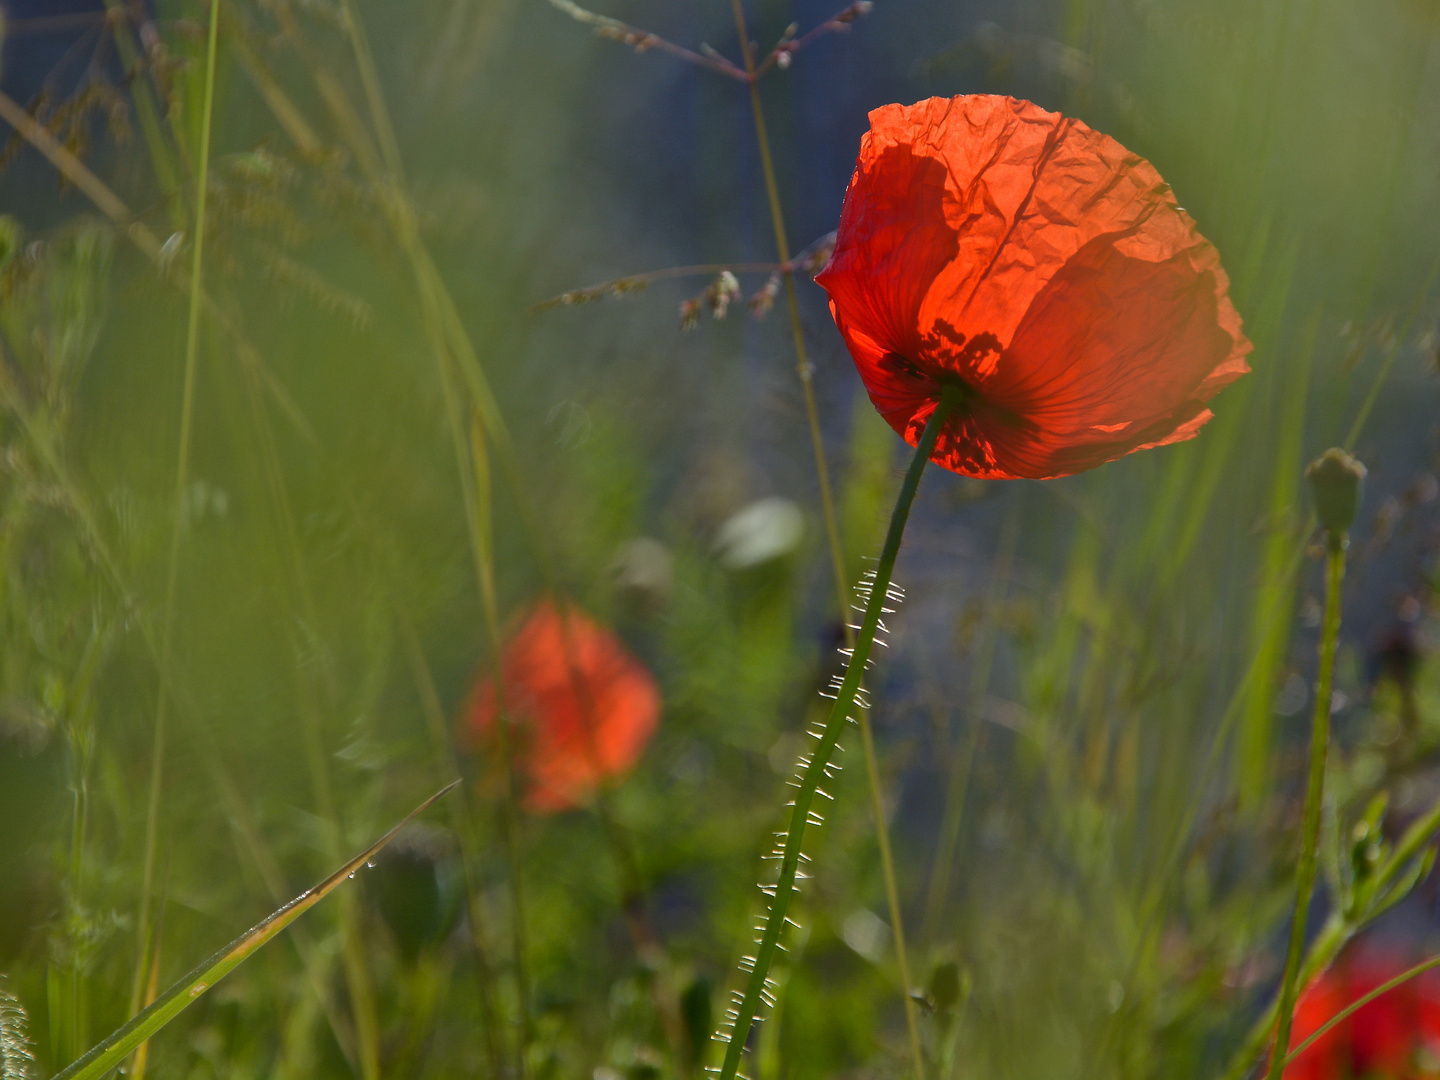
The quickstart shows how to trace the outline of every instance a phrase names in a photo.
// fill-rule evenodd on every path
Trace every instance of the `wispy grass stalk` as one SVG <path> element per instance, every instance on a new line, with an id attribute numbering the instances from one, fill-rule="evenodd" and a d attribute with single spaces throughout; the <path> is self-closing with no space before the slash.
<path id="1" fill-rule="evenodd" d="M 306 633 L 316 635 L 321 624 L 301 546 L 274 431 L 270 420 L 262 364 L 245 361 L 246 352 L 242 351 L 243 392 L 275 530 L 280 539 L 292 602 L 301 612 Z M 299 639 L 293 632 L 290 639 L 305 756 L 317 811 L 327 823 L 327 858 L 337 862 L 341 857 L 342 817 L 330 774 L 330 762 L 324 746 L 322 699 L 333 702 L 335 695 L 333 669 L 320 641 Z M 338 905 L 342 959 L 353 1029 L 343 1029 L 350 1038 L 343 1044 L 364 1080 L 375 1080 L 380 1074 L 380 1020 L 367 955 L 362 942 L 361 916 L 356 900 L 347 894 Z M 322 996 L 328 1019 L 339 1035 L 336 1019 Z M 317 655 L 321 662 L 312 664 L 305 659 Z"/>
<path id="2" fill-rule="evenodd" d="M 1416 297 L 1415 301 L 1406 319 L 1388 350 L 1341 445 L 1348 450 L 1353 449 L 1370 416 L 1379 394 L 1398 356 L 1409 338 L 1415 322 L 1423 311 L 1431 290 L 1440 274 L 1440 256 L 1436 257 Z"/>
<path id="3" fill-rule="evenodd" d="M 462 786 L 450 800 L 453 828 L 459 840 L 461 865 L 464 880 L 468 929 L 467 939 L 473 959 L 484 1039 L 493 1077 L 503 1076 L 502 1053 L 497 1037 L 496 1012 L 492 987 L 493 971 L 473 847 L 476 830 L 467 792 Z M 442 775 L 451 775 L 456 771 L 452 744 L 445 715 L 430 667 L 409 617 L 397 606 L 397 615 L 410 667 L 438 766 Z"/>
<path id="4" fill-rule="evenodd" d="M 360 913 L 353 894 L 348 893 L 342 899 L 340 910 L 341 955 L 355 1028 L 357 1056 L 363 1080 L 379 1080 L 381 1070 L 379 1019 L 374 987 L 361 938 Z M 326 824 L 327 858 L 333 858 L 341 847 L 342 822 L 335 796 L 321 729 L 321 716 L 303 665 L 297 664 L 295 673 L 305 750 L 316 808 Z M 297 657 L 302 655 L 302 644 L 291 637 L 291 653 Z"/>
<path id="5" fill-rule="evenodd" d="M 848 615 L 849 594 L 842 547 L 813 384 L 813 366 L 808 360 L 790 256 L 787 233 L 759 89 L 759 82 L 742 0 L 731 0 L 746 75 L 767 198 L 786 297 L 786 302 L 818 484 L 822 514 L 846 648 L 854 648 L 855 639 Z M 866 773 L 889 915 L 892 927 L 913 1066 L 917 1080 L 923 1080 L 925 1071 L 909 968 L 901 905 L 889 838 L 885 800 L 869 716 L 862 710 L 859 717 Z"/>
<path id="6" fill-rule="evenodd" d="M 219 755 L 206 743 L 206 763 L 214 786 L 238 846 L 257 871 L 272 902 L 280 906 L 286 899 L 284 877 L 272 852 L 256 827 L 241 795 Z M 287 935 L 295 947 L 315 1002 L 325 1019 L 348 1066 L 358 1072 L 354 1032 L 339 1012 L 329 985 L 331 958 L 318 948 L 308 928 L 302 924 L 294 924 Z"/>
<path id="7" fill-rule="evenodd" d="M 892 574 L 908 517 L 922 475 L 944 421 L 963 399 L 963 387 L 947 386 L 928 421 L 901 486 L 877 566 L 861 592 L 868 591 L 859 632 L 823 729 L 814 735 L 818 740 L 798 784 L 788 829 L 780 835 L 775 855 L 781 860 L 776 884 L 760 886 L 771 898 L 755 956 L 745 958 L 750 971 L 745 990 L 728 1014 L 731 1025 L 719 1080 L 734 1080 L 751 1026 L 760 1018 L 761 1005 L 770 997 L 769 971 L 778 950 L 803 855 L 802 848 L 806 828 L 823 820 L 812 808 L 822 778 L 830 774 L 830 760 L 846 722 L 852 719 L 861 682 L 891 591 Z"/>
<path id="8" fill-rule="evenodd" d="M 274 508 L 289 540 L 293 570 L 303 600 L 309 598 L 275 448 L 260 398 L 270 395 L 312 445 L 315 439 L 306 421 L 225 312 L 206 294 L 203 283 L 204 199 L 208 183 L 209 137 L 213 108 L 215 56 L 219 19 L 212 7 L 202 137 L 203 152 L 199 166 L 195 240 L 190 277 L 181 280 L 190 302 L 175 519 L 164 625 L 171 630 L 179 537 L 183 534 L 185 494 L 200 308 L 221 325 L 234 341 L 247 381 Z M 143 253 L 159 264 L 164 262 L 160 242 L 97 176 L 6 96 L 0 94 L 0 113 L 123 230 Z M 20 418 L 40 456 L 66 495 L 91 547 L 95 551 L 127 609 L 136 607 L 135 593 L 127 581 L 83 493 L 66 468 L 52 442 L 7 387 L 6 402 Z M 157 782 L 162 773 L 165 708 L 180 689 L 174 682 L 172 651 L 164 633 L 159 639 L 146 619 L 137 624 L 160 677 L 161 695 L 157 702 L 157 741 L 152 746 L 152 799 L 147 817 L 146 884 L 142 891 L 142 918 L 148 920 L 148 903 L 153 887 Z M 373 993 L 367 993 L 364 958 L 354 931 L 358 913 L 351 901 L 341 913 L 346 927 L 346 968 L 356 1009 L 370 1003 L 369 1014 L 374 1017 Z M 139 935 L 142 947 L 135 978 L 132 1013 L 144 1000 L 145 974 L 152 951 L 146 944 L 151 936 L 147 927 Z M 378 1074 L 378 1025 L 373 1021 L 364 1027 L 370 1036 L 372 1075 Z M 336 1028 L 342 1047 L 350 1044 Z M 313 624 L 313 603 L 306 603 Z"/>
<path id="9" fill-rule="evenodd" d="M 157 997 L 156 1001 L 55 1076 L 55 1080 L 101 1080 L 135 1050 L 296 919 L 348 880 L 387 846 L 406 825 L 460 783 L 458 779 L 427 799 L 385 834 L 322 881 L 271 914 L 223 948 L 215 952 Z"/>
<path id="10" fill-rule="evenodd" d="M 219 23 L 219 0 L 211 0 L 203 99 L 199 160 L 197 167 L 190 286 L 174 502 L 174 513 L 161 622 L 160 675 L 153 728 L 149 794 L 147 804 L 141 892 L 137 928 L 139 952 L 132 992 L 131 1013 L 139 1011 L 151 949 L 150 910 L 163 779 L 167 710 L 169 704 L 175 603 L 181 543 L 187 523 L 186 502 L 202 293 L 206 201 Z"/>
<path id="11" fill-rule="evenodd" d="M 500 626 L 494 591 L 493 549 L 486 541 L 487 530 L 480 518 L 490 512 L 488 494 L 483 509 L 475 485 L 474 459 L 464 431 L 465 408 L 451 375 L 450 364 L 458 369 L 480 417 L 485 435 L 496 444 L 504 471 L 522 511 L 522 522 L 530 524 L 526 494 L 510 436 L 476 355 L 444 285 L 421 241 L 413 209 L 403 190 L 403 165 L 370 51 L 358 16 L 349 4 L 343 6 L 345 28 L 360 75 L 375 136 L 373 143 L 361 120 L 323 64 L 312 65 L 311 72 L 320 94 L 363 168 L 380 188 L 390 224 L 411 265 L 421 306 L 421 321 L 436 358 L 449 426 L 456 454 L 487 634 L 498 657 Z M 500 829 L 512 895 L 512 929 L 521 1032 L 517 1069 L 524 1076 L 530 1028 L 523 899 L 517 843 L 517 812 L 511 783 L 506 783 L 500 815 Z M 299 112 L 273 81 L 263 80 L 269 90 L 263 95 L 294 136 L 304 139 L 310 129 Z M 308 52 L 297 27 L 282 18 L 286 33 L 303 52 Z"/>
<path id="12" fill-rule="evenodd" d="M 532 1033 L 521 856 L 519 846 L 516 762 L 509 738 L 500 652 L 503 644 L 495 582 L 490 447 L 493 442 L 519 509 L 521 522 L 534 541 L 530 547 L 549 586 L 556 591 L 557 575 L 532 510 L 511 437 L 452 300 L 418 234 L 414 213 L 404 193 L 400 153 L 363 27 L 351 4 L 344 4 L 346 23 L 382 157 L 390 173 L 392 223 L 412 263 L 421 297 L 424 320 L 440 368 L 448 422 L 456 450 L 486 628 L 500 713 L 496 727 L 505 777 L 500 808 L 502 840 L 509 862 L 516 979 L 521 1021 L 520 1075 L 526 1075 Z M 595 807 L 632 889 L 643 895 L 643 879 L 632 847 L 601 798 Z M 447 365 L 453 361 L 472 398 L 468 463 L 463 443 L 460 399 Z"/>
<path id="13" fill-rule="evenodd" d="M 171 147 L 167 140 L 152 86 L 142 70 L 143 60 L 131 35 L 129 6 L 122 0 L 104 0 L 117 53 L 126 70 L 137 74 L 130 81 L 131 95 L 155 175 L 162 192 L 169 203 L 177 225 L 183 223 L 183 209 L 175 200 L 180 188 L 179 174 Z M 214 19 L 214 8 L 212 4 L 212 26 Z"/>
<path id="14" fill-rule="evenodd" d="M 942 811 L 939 835 L 931 868 L 922 924 L 923 939 L 932 941 L 949 895 L 956 850 L 959 844 L 964 807 L 976 756 L 980 751 L 985 725 L 981 715 L 989 688 L 1000 631 L 1000 609 L 1005 600 L 1020 526 L 1023 487 L 1016 487 L 1002 530 L 996 557 L 990 569 L 990 586 L 984 616 L 972 657 L 967 699 L 969 734 L 961 754 L 950 753 L 948 767 L 950 775 Z"/>

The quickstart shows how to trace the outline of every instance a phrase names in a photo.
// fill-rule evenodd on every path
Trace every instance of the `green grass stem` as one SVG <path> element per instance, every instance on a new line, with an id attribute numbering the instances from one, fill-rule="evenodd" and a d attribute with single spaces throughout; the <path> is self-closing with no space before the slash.
<path id="1" fill-rule="evenodd" d="M 205 960 L 162 993 L 152 1004 L 56 1076 L 53 1080 L 99 1080 L 231 971 L 260 949 L 303 913 L 337 888 L 371 860 L 412 820 L 458 784 L 458 779 L 427 799 L 378 840 L 318 884 L 276 911 Z"/>
<path id="2" fill-rule="evenodd" d="M 393 231 L 410 261 L 420 299 L 424 326 L 435 354 L 446 405 L 446 416 L 456 456 L 486 630 L 491 645 L 498 700 L 504 710 L 499 665 L 501 631 L 495 584 L 487 439 L 495 443 L 525 524 L 532 524 L 528 498 L 507 426 L 442 279 L 420 237 L 414 212 L 404 191 L 403 161 L 362 22 L 350 3 L 342 4 L 346 32 L 361 80 L 373 128 L 388 176 L 380 177 L 390 189 L 386 202 Z M 497 726 L 506 776 L 498 819 L 508 870 L 516 990 L 519 1006 L 520 1038 L 517 1050 L 518 1075 L 525 1077 L 528 1069 L 528 1048 L 532 1039 L 524 900 L 519 846 L 513 762 L 503 714 Z M 451 375 L 452 362 L 469 388 L 473 412 L 468 439 L 460 395 Z M 355 146 L 359 159 L 376 175 L 377 164 L 361 143 Z M 543 558 L 545 545 L 536 543 L 531 549 Z M 334 111 L 340 103 L 331 95 L 325 96 Z"/>
<path id="3" fill-rule="evenodd" d="M 736 1009 L 719 1080 L 735 1080 L 744 1046 L 768 989 L 768 973 L 779 945 L 802 856 L 802 847 L 806 826 L 819 820 L 810 808 L 846 722 L 850 717 L 887 599 L 895 562 L 910 510 L 924 470 L 945 419 L 964 397 L 963 386 L 946 386 L 924 430 L 902 484 L 874 574 L 859 631 L 839 689 L 794 798 L 790 824 L 783 836 L 779 876 L 775 885 L 761 887 L 773 894 L 751 972 L 737 1011 Z"/>
<path id="4" fill-rule="evenodd" d="M 1275 1042 L 1268 1074 L 1269 1080 L 1280 1080 L 1285 1064 L 1295 1003 L 1299 990 L 1299 976 L 1304 950 L 1306 926 L 1316 868 L 1325 770 L 1330 738 L 1330 716 L 1336 651 L 1341 617 L 1341 593 L 1344 574 L 1346 537 L 1331 531 L 1328 538 L 1326 565 L 1326 598 L 1320 647 L 1315 707 L 1312 721 L 1311 746 L 1300 855 L 1296 873 L 1296 896 L 1284 974 L 1279 995 Z"/>
<path id="5" fill-rule="evenodd" d="M 963 749 L 958 755 L 952 746 L 949 755 L 949 776 L 941 817 L 941 826 L 931 868 L 922 924 L 922 940 L 932 943 L 949 895 L 954 866 L 954 858 L 960 839 L 963 813 L 975 759 L 981 747 L 985 725 L 981 712 L 987 695 L 1000 633 L 1000 610 L 1004 604 L 1020 529 L 1023 487 L 1016 489 L 1002 529 L 985 606 L 984 617 L 973 652 L 967 697 L 969 704 L 969 732 Z"/>
<path id="6" fill-rule="evenodd" d="M 496 1008 L 493 997 L 493 965 L 486 933 L 486 920 L 480 897 L 481 890 L 473 846 L 476 829 L 467 791 L 462 787 L 450 801 L 453 829 L 459 839 L 461 868 L 464 880 L 468 932 L 466 936 L 473 962 L 486 1049 L 492 1075 L 498 1079 L 504 1073 L 500 1046 L 497 1039 Z M 456 771 L 453 747 L 445 714 L 429 663 L 409 617 L 397 604 L 396 616 L 403 636 L 407 657 L 439 769 L 446 774 Z"/>
<path id="7" fill-rule="evenodd" d="M 1425 303 L 1440 271 L 1440 256 L 1436 257 L 1416 297 L 1414 304 L 1403 325 L 1395 336 L 1395 341 L 1388 350 L 1341 445 L 1348 450 L 1352 450 L 1364 427 L 1393 366 L 1408 339 L 1415 322 L 1424 309 Z"/>
<path id="8" fill-rule="evenodd" d="M 812 367 L 807 356 L 782 207 L 742 0 L 732 0 L 740 47 L 749 82 L 749 92 L 772 225 L 785 288 L 789 320 L 796 356 L 796 369 L 801 384 L 809 434 L 816 467 L 822 513 L 846 647 L 853 648 L 856 640 L 848 618 L 849 593 L 833 495 L 815 398 Z M 917 1080 L 924 1079 L 924 1061 L 920 1041 L 916 1006 L 911 994 L 911 983 L 901 907 L 889 836 L 883 789 L 869 716 L 862 710 L 859 716 L 864 759 L 889 914 L 893 931 L 912 1060 Z"/>
<path id="9" fill-rule="evenodd" d="M 139 1008 L 150 954 L 150 908 L 163 777 L 166 720 L 170 692 L 169 675 L 172 656 L 174 611 L 180 548 L 186 522 L 186 499 L 201 305 L 206 199 L 219 21 L 218 0 L 211 0 L 202 114 L 200 157 L 197 169 L 193 239 L 180 426 L 177 456 L 174 511 L 161 630 L 161 666 L 152 741 L 152 752 L 137 933 L 139 952 L 132 992 L 132 1014 Z"/>

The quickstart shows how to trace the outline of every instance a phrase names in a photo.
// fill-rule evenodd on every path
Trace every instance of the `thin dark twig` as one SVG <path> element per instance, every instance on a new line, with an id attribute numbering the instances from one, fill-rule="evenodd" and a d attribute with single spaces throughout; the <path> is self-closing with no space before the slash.
<path id="1" fill-rule="evenodd" d="M 742 68 L 708 45 L 702 44 L 699 52 L 683 47 L 653 33 L 582 8 L 571 0 L 548 0 L 553 6 L 576 20 L 592 27 L 597 35 L 632 46 L 638 53 L 656 49 L 741 82 L 752 84 L 772 68 L 788 69 L 792 56 L 823 36 L 847 30 L 855 20 L 869 13 L 873 7 L 873 0 L 857 0 L 797 39 L 798 25 L 788 27 L 777 44 L 753 70 Z"/>
<path id="2" fill-rule="evenodd" d="M 831 231 L 817 239 L 786 262 L 750 263 L 715 263 L 673 267 L 626 276 L 570 290 L 534 304 L 526 310 L 532 314 L 560 307 L 584 305 L 611 296 L 617 297 L 642 290 L 655 281 L 720 274 L 726 272 L 734 274 L 792 274 L 798 272 L 817 274 L 828 260 L 834 245 L 835 232 Z"/>
<path id="3" fill-rule="evenodd" d="M 552 5 L 576 20 L 592 27 L 598 35 L 630 46 L 641 52 L 657 49 L 742 82 L 748 82 L 750 78 L 746 71 L 707 46 L 703 54 L 678 45 L 650 32 L 633 27 L 618 20 L 589 11 L 568 0 L 548 0 Z"/>
<path id="4" fill-rule="evenodd" d="M 741 264 L 717 263 L 666 268 L 609 280 L 595 285 L 570 290 L 537 303 L 527 309 L 531 314 L 564 306 L 575 306 L 590 303 L 608 296 L 619 296 L 644 289 L 654 281 L 724 273 L 774 273 L 784 269 L 780 263 L 751 263 Z"/>
<path id="5" fill-rule="evenodd" d="M 819 38 L 828 34 L 848 31 L 852 23 L 872 10 L 873 6 L 872 0 L 858 0 L 797 39 L 793 36 L 799 29 L 794 23 L 790 26 L 777 44 L 756 68 L 753 78 L 758 79 L 773 67 L 788 68 L 794 54 L 805 48 Z"/>

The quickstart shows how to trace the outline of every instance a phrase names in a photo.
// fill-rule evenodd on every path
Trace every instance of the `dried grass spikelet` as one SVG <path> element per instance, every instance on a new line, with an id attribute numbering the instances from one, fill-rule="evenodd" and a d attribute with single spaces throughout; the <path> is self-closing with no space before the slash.
<path id="1" fill-rule="evenodd" d="M 7 988 L 0 976 L 0 1080 L 29 1080 L 35 1059 L 27 1033 L 28 1021 L 27 1014 L 19 1001 Z"/>
<path id="2" fill-rule="evenodd" d="M 532 310 L 539 311 L 561 306 L 575 306 L 592 303 L 607 297 L 618 298 L 628 294 L 641 292 L 650 284 L 643 275 L 617 279 L 597 286 L 574 289 L 534 306 Z"/>
<path id="3" fill-rule="evenodd" d="M 693 330 L 698 324 L 702 310 L 708 310 L 715 320 L 724 320 L 731 305 L 742 301 L 743 297 L 737 278 L 730 270 L 722 270 L 703 292 L 682 302 L 680 306 L 680 323 L 683 330 Z"/>

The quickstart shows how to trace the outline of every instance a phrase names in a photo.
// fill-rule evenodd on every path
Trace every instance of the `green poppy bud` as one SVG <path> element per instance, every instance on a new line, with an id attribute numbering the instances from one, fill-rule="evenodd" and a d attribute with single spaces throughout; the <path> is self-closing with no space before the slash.
<path id="1" fill-rule="evenodd" d="M 1340 448 L 1331 448 L 1306 467 L 1306 475 L 1312 486 L 1318 518 L 1322 526 L 1335 537 L 1343 535 L 1353 522 L 1357 513 L 1367 469 L 1356 458 Z"/>

